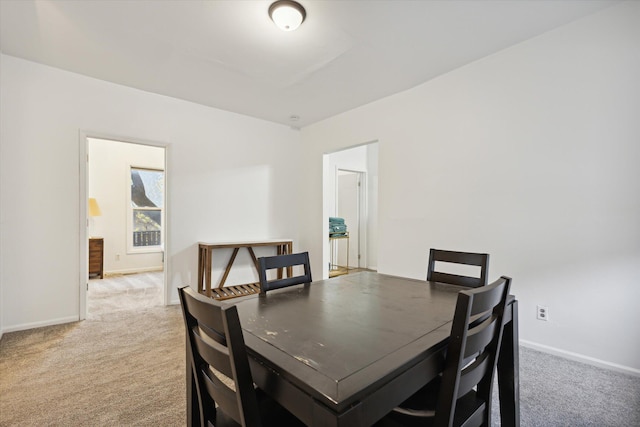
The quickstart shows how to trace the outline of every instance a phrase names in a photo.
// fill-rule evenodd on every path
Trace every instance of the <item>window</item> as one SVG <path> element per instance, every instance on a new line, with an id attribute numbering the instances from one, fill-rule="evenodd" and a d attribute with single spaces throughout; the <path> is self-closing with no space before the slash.
<path id="1" fill-rule="evenodd" d="M 130 195 L 131 207 L 131 225 L 130 246 L 133 250 L 138 252 L 142 249 L 158 250 L 163 244 L 162 226 L 163 220 L 164 192 L 164 171 L 158 170 L 130 167 L 131 189 Z"/>

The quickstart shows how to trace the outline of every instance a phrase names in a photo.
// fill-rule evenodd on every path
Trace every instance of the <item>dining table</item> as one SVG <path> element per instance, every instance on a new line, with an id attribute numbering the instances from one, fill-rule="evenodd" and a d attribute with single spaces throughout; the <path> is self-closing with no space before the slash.
<path id="1" fill-rule="evenodd" d="M 458 293 L 465 287 L 363 271 L 272 291 L 264 295 L 249 296 L 227 301 L 236 305 L 240 319 L 254 383 L 308 426 L 370 426 L 442 372 L 444 360 Z M 519 426 L 519 364 L 518 351 L 517 300 L 510 294 L 505 311 L 504 327 L 497 367 L 501 426 Z M 187 413 L 189 425 L 193 425 L 198 413 L 193 381 L 190 377 L 187 384 Z"/>

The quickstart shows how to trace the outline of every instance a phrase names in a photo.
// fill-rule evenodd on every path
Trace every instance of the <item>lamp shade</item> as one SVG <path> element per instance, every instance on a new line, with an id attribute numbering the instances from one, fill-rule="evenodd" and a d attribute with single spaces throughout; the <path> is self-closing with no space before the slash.
<path id="1" fill-rule="evenodd" d="M 94 198 L 89 198 L 89 215 L 93 217 L 94 216 L 101 216 L 101 211 L 98 204 L 96 199 Z"/>
<path id="2" fill-rule="evenodd" d="M 300 4 L 294 1 L 286 0 L 280 0 L 273 3 L 269 8 L 269 15 L 277 27 L 285 31 L 292 31 L 298 28 L 304 20 L 306 16 L 306 11 Z"/>

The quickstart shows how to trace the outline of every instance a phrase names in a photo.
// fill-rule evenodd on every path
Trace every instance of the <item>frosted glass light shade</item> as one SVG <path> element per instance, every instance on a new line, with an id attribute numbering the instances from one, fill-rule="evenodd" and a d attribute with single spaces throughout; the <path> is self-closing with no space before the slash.
<path id="1" fill-rule="evenodd" d="M 284 0 L 279 0 L 272 4 L 269 9 L 269 15 L 277 27 L 285 31 L 292 31 L 298 28 L 304 20 L 306 16 L 306 11 L 300 4 L 294 1 Z"/>

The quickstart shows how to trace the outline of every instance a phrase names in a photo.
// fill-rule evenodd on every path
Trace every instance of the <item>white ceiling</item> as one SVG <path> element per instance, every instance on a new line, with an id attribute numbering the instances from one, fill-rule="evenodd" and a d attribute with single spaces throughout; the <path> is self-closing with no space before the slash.
<path id="1" fill-rule="evenodd" d="M 270 21 L 267 11 L 271 1 L 199 1 L 104 0 L 82 1 L 55 0 L 0 0 L 0 48 L 3 53 L 108 81 L 296 127 L 302 127 L 381 98 L 413 87 L 437 76 L 616 3 L 612 0 L 574 0 L 366 1 L 298 0 L 307 10 L 307 20 L 295 32 L 282 32 Z M 299 116 L 299 121 L 290 120 L 292 115 Z"/>

